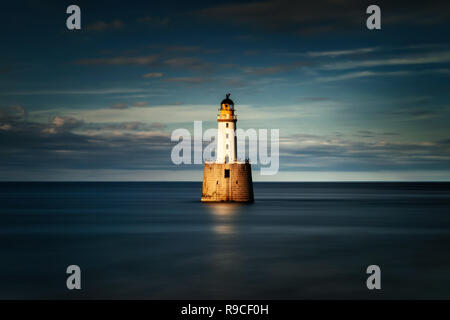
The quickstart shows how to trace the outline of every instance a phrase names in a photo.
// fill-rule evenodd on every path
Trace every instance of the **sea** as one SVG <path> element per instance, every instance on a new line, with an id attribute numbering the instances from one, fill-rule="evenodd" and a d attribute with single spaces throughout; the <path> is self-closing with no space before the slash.
<path id="1" fill-rule="evenodd" d="M 450 299 L 450 183 L 254 183 L 255 202 L 251 204 L 218 203 L 210 204 L 200 203 L 202 185 L 198 182 L 0 182 L 0 299 Z M 69 265 L 79 266 L 81 273 L 81 290 L 68 290 L 66 284 Z M 380 289 L 368 290 L 367 279 L 372 275 L 366 271 L 371 264 L 380 267 Z"/>

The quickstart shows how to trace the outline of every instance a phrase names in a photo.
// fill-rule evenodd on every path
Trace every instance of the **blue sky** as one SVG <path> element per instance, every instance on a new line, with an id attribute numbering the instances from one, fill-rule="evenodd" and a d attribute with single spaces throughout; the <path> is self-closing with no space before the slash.
<path id="1" fill-rule="evenodd" d="M 215 119 L 218 105 L 226 92 L 231 92 L 239 116 L 238 127 L 280 129 L 280 173 L 266 178 L 254 169 L 254 180 L 304 181 L 405 180 L 450 180 L 450 40 L 450 7 L 445 1 L 417 2 L 412 1 L 378 2 L 382 12 L 382 30 L 370 31 L 365 27 L 367 2 L 354 0 L 302 2 L 301 1 L 235 1 L 167 1 L 158 3 L 135 1 L 77 1 L 82 13 L 82 30 L 70 31 L 65 27 L 66 8 L 72 1 L 20 1 L 1 6 L 0 92 L 0 180 L 202 180 L 201 165 L 172 165 L 170 133 L 177 128 L 192 129 L 194 120 L 204 120 L 204 129 L 216 126 Z"/>

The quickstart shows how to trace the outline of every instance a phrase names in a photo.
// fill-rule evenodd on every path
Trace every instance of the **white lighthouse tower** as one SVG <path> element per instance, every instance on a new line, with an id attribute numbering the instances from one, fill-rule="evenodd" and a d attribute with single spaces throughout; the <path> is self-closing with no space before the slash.
<path id="1" fill-rule="evenodd" d="M 230 94 L 227 94 L 225 99 L 221 103 L 219 110 L 219 114 L 217 118 L 218 124 L 217 146 L 216 153 L 216 161 L 211 163 L 205 162 L 201 202 L 253 202 L 254 200 L 252 181 L 251 165 L 248 161 L 242 162 L 237 161 L 236 125 L 237 119 L 235 113 L 233 101 L 229 98 Z"/>
<path id="2" fill-rule="evenodd" d="M 230 94 L 228 93 L 225 99 L 221 102 L 221 106 L 219 110 L 219 114 L 217 118 L 218 124 L 217 148 L 216 151 L 216 163 L 232 163 L 236 162 L 237 158 L 236 128 L 237 117 L 234 113 L 234 102 L 229 98 Z"/>

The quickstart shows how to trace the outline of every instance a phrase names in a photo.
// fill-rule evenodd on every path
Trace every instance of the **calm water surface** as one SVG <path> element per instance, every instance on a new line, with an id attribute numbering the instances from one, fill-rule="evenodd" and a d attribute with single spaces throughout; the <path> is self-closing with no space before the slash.
<path id="1" fill-rule="evenodd" d="M 450 183 L 256 183 L 254 187 L 256 202 L 250 205 L 200 203 L 201 183 L 168 183 L 0 183 L 0 298 L 125 298 L 176 298 L 180 299 L 207 298 L 235 299 L 246 298 L 288 299 L 339 298 L 450 298 Z M 82 268 L 82 291 L 75 292 L 66 290 L 66 266 L 76 264 Z M 382 271 L 382 291 L 374 292 L 366 289 L 366 266 L 378 264 Z"/>

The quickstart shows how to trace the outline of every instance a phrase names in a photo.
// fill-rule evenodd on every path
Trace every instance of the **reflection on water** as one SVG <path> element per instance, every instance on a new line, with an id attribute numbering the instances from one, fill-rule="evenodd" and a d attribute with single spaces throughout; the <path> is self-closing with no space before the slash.
<path id="1" fill-rule="evenodd" d="M 229 235 L 233 234 L 236 230 L 236 229 L 234 226 L 226 224 L 218 224 L 220 225 L 215 225 L 213 229 L 215 233 L 222 235 Z"/>
<path id="2" fill-rule="evenodd" d="M 240 209 L 242 209 L 243 205 L 236 203 L 210 203 L 205 205 L 207 206 L 209 212 L 211 212 L 213 216 L 219 220 L 229 220 L 231 219 L 239 213 Z"/>
<path id="3" fill-rule="evenodd" d="M 238 225 L 241 214 L 245 215 L 245 211 L 243 212 L 243 205 L 238 203 L 210 203 L 206 205 L 207 211 L 212 218 L 212 230 L 215 236 L 210 256 L 211 256 L 211 262 L 212 278 L 217 279 L 221 279 L 224 274 L 234 274 L 238 270 L 242 268 L 242 256 L 238 246 L 236 246 L 238 235 Z M 225 284 L 219 282 L 217 285 L 224 286 Z"/>
<path id="4" fill-rule="evenodd" d="M 213 230 L 216 234 L 225 236 L 234 234 L 237 230 L 236 225 L 235 227 L 236 220 L 242 208 L 242 204 L 232 203 L 211 203 L 206 205 L 208 210 L 211 214 L 213 218 L 214 223 Z"/>
<path id="5" fill-rule="evenodd" d="M 73 293 L 65 289 L 65 270 L 69 264 L 78 264 L 82 269 L 84 288 L 78 293 L 77 298 L 202 299 L 395 298 L 406 299 L 429 298 L 450 298 L 450 214 L 450 184 L 430 183 L 254 183 L 256 200 L 252 205 L 233 203 L 200 203 L 201 183 L 0 183 L 0 298 L 34 299 L 73 298 Z M 383 291 L 375 293 L 366 289 L 366 267 L 372 264 L 381 265 Z"/>

